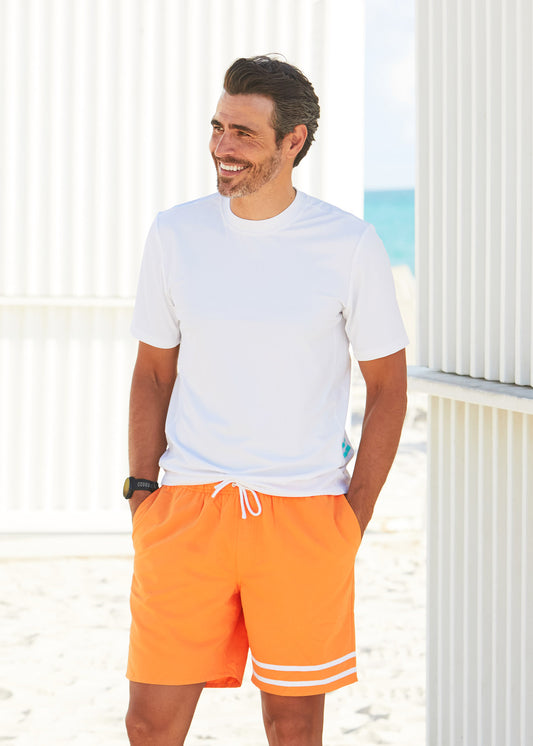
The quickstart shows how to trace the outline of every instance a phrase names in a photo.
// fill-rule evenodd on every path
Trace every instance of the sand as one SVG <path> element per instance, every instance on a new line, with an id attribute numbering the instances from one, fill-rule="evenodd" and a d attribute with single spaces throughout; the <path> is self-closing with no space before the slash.
<path id="1" fill-rule="evenodd" d="M 0 743 L 34 746 L 128 746 L 123 722 L 129 687 L 124 677 L 129 625 L 128 598 L 132 564 L 131 542 L 129 536 L 49 536 L 0 536 Z M 356 559 L 356 620 L 359 682 L 327 695 L 324 744 L 328 746 L 368 746 L 376 744 L 416 746 L 425 742 L 425 554 L 426 396 L 417 393 L 410 395 L 409 407 L 398 455 Z M 265 746 L 258 689 L 250 683 L 249 668 L 241 689 L 204 691 L 187 742 L 191 746 Z M 360 376 L 354 375 L 352 390 L 352 438 L 357 442 L 365 391 Z M 400 299 L 408 329 L 414 321 L 412 285 L 407 275 L 401 280 L 406 297 Z"/>

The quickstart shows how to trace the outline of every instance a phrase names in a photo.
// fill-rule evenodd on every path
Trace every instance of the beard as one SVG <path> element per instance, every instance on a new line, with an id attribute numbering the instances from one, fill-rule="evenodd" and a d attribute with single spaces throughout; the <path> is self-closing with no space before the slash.
<path id="1" fill-rule="evenodd" d="M 233 165 L 245 166 L 245 172 L 237 172 L 237 178 L 233 176 L 221 176 L 219 171 L 218 164 L 219 160 L 213 156 L 217 172 L 217 189 L 222 196 L 238 198 L 247 196 L 256 192 L 275 177 L 279 173 L 281 162 L 281 153 L 279 149 L 273 155 L 262 162 L 258 164 L 247 162 L 229 158 L 225 158 L 222 162 Z"/>

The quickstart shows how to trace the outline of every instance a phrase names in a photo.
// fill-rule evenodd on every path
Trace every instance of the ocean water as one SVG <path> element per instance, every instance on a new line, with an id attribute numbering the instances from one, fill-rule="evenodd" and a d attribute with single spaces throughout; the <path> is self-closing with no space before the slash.
<path id="1" fill-rule="evenodd" d="M 383 242 L 393 266 L 408 265 L 414 275 L 415 265 L 415 236 L 414 213 L 414 188 L 405 190 L 387 190 L 365 191 L 364 200 L 364 219 L 375 226 L 376 230 Z"/>

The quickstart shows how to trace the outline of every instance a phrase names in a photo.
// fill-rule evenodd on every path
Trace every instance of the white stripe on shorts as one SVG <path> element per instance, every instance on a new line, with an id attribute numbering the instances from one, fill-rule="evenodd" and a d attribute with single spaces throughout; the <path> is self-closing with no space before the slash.
<path id="1" fill-rule="evenodd" d="M 261 668 L 279 671 L 316 671 L 331 668 L 348 660 L 356 657 L 356 651 L 334 660 L 323 664 L 306 666 L 289 666 L 270 664 L 259 662 L 252 654 L 251 657 L 254 664 Z"/>
<path id="2" fill-rule="evenodd" d="M 356 673 L 357 668 L 353 667 L 341 673 L 321 680 L 305 681 L 293 681 L 279 680 L 262 677 L 254 671 L 254 676 L 260 681 L 270 684 L 289 687 L 303 687 L 324 685 Z"/>

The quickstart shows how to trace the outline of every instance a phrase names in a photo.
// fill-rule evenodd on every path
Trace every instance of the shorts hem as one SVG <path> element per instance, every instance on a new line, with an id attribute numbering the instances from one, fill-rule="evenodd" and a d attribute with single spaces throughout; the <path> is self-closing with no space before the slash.
<path id="1" fill-rule="evenodd" d="M 170 679 L 166 677 L 150 676 L 133 676 L 126 672 L 126 678 L 132 683 L 136 683 L 166 686 L 182 686 L 203 683 L 206 688 L 238 688 L 242 686 L 243 677 L 234 676 L 225 674 L 217 675 L 212 675 L 208 677 L 194 677 L 194 680 L 178 680 L 175 678 Z"/>
<path id="2" fill-rule="evenodd" d="M 235 677 L 218 677 L 207 681 L 205 685 L 206 688 L 237 688 L 241 687 L 242 683 L 242 679 L 238 679 Z"/>

